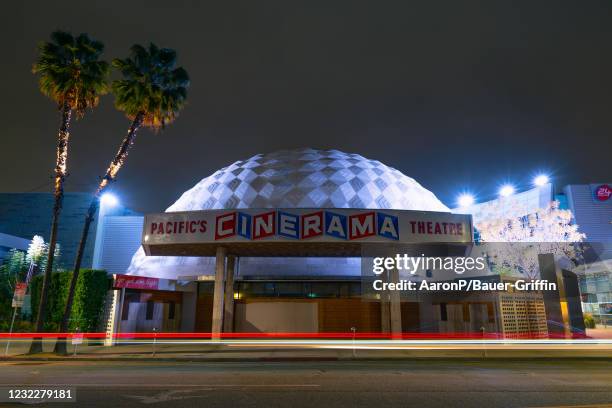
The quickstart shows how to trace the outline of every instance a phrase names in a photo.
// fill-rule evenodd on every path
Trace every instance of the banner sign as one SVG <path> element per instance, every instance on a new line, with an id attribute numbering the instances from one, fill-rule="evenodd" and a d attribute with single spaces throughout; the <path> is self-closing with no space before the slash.
<path id="1" fill-rule="evenodd" d="M 157 290 L 159 286 L 159 279 L 157 278 L 137 276 L 116 274 L 113 287 L 117 289 L 119 288 L 138 289 L 144 289 Z"/>
<path id="2" fill-rule="evenodd" d="M 417 243 L 465 243 L 473 241 L 471 215 L 418 211 L 343 209 L 246 209 L 244 210 L 218 210 L 162 213 L 145 215 L 142 242 L 145 247 L 155 245 L 263 241 L 284 241 L 339 242 L 343 241 Z"/>
<path id="3" fill-rule="evenodd" d="M 603 202 L 608 201 L 612 196 L 612 187 L 606 184 L 602 184 L 602 185 L 595 186 L 594 190 L 593 191 L 594 198 L 596 201 Z"/>
<path id="4" fill-rule="evenodd" d="M 23 305 L 27 289 L 27 284 L 25 283 L 16 283 L 15 287 L 14 294 L 12 301 L 12 307 L 14 308 L 23 307 Z"/>

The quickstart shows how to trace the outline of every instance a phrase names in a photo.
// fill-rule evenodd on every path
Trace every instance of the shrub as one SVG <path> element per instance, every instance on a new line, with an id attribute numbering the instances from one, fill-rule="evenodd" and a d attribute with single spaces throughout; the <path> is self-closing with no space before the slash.
<path id="1" fill-rule="evenodd" d="M 80 271 L 79 277 L 75 291 L 69 326 L 69 330 L 73 331 L 77 328 L 83 332 L 95 331 L 98 326 L 103 311 L 105 297 L 110 285 L 110 278 L 105 271 L 85 269 Z M 49 295 L 48 306 L 44 331 L 54 332 L 59 329 L 64 311 L 72 272 L 56 272 L 52 274 Z M 34 320 L 36 317 L 44 275 L 39 275 L 31 280 L 31 299 Z"/>
<path id="2" fill-rule="evenodd" d="M 584 316 L 584 323 L 586 328 L 591 328 L 591 329 L 596 327 L 595 321 L 591 313 L 585 313 Z"/>

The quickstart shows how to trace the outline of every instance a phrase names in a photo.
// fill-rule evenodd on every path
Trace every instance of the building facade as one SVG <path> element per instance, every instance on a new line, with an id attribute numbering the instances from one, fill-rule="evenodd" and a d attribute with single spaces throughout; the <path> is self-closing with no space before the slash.
<path id="1" fill-rule="evenodd" d="M 492 335 L 546 337 L 541 294 L 492 294 L 433 295 L 422 293 L 370 293 L 364 289 L 362 243 L 395 242 L 392 230 L 398 231 L 403 248 L 412 252 L 457 255 L 469 253 L 472 243 L 470 216 L 455 215 L 431 193 L 414 180 L 377 161 L 342 152 L 300 149 L 261 155 L 234 163 L 205 178 L 184 194 L 164 213 L 138 217 L 103 217 L 103 230 L 100 234 L 107 243 L 99 245 L 96 266 L 116 274 L 112 299 L 107 310 L 107 334 L 157 330 L 221 334 L 225 332 L 254 333 L 348 333 L 355 330 L 361 333 L 488 333 Z M 408 279 L 451 281 L 458 275 L 436 270 L 421 270 Z M 529 192 L 526 207 L 550 202 L 552 191 Z M 462 224 L 461 237 L 453 242 L 448 225 L 454 220 Z M 467 276 L 471 278 L 500 279 L 488 270 Z M 523 305 L 535 313 L 528 316 L 521 313 Z M 125 253 L 134 250 L 131 260 L 125 262 Z M 350 232 L 352 223 L 362 229 Z"/>
<path id="2" fill-rule="evenodd" d="M 333 150 L 300 149 L 260 155 L 232 164 L 201 180 L 163 213 L 144 217 L 118 205 L 110 207 L 102 205 L 90 233 L 83 266 L 105 270 L 116 277 L 105 308 L 107 332 L 173 331 L 265 333 L 276 332 L 346 333 L 354 329 L 362 333 L 486 333 L 509 337 L 546 337 L 547 304 L 541 293 L 467 293 L 459 294 L 397 293 L 370 293 L 364 284 L 363 259 L 373 256 L 364 249 L 384 243 L 404 245 L 398 248 L 413 254 L 466 255 L 473 251 L 472 221 L 525 216 L 547 206 L 554 198 L 573 211 L 584 233 L 604 243 L 597 248 L 599 256 L 605 256 L 610 201 L 599 184 L 567 187 L 557 196 L 549 184 L 507 197 L 452 211 L 413 179 L 375 160 Z M 23 237 L 48 234 L 52 194 L 0 194 L 0 231 Z M 67 193 L 59 234 L 65 268 L 72 262 L 90 195 L 78 193 Z M 605 291 L 602 276 L 609 278 L 609 268 L 580 274 L 582 309 L 609 311 L 609 288 Z M 435 269 L 425 269 L 397 279 L 453 281 L 458 275 Z M 469 279 L 504 280 L 490 269 L 461 276 Z"/>
<path id="3" fill-rule="evenodd" d="M 16 236 L 29 242 L 34 235 L 41 235 L 45 241 L 49 240 L 51 225 L 51 218 L 54 201 L 53 193 L 0 193 L 0 233 Z M 88 193 L 65 192 L 58 230 L 58 242 L 60 246 L 60 257 L 58 265 L 65 269 L 71 268 L 75 258 L 79 243 L 86 213 L 90 204 L 92 196 Z M 88 240 L 84 252 L 82 264 L 84 268 L 92 268 L 98 223 L 94 222 L 89 231 Z M 106 211 L 104 215 L 127 215 L 134 213 L 130 210 L 118 205 L 112 208 L 106 208 L 102 205 L 102 211 Z M 100 218 L 100 208 L 96 214 L 96 219 Z"/>

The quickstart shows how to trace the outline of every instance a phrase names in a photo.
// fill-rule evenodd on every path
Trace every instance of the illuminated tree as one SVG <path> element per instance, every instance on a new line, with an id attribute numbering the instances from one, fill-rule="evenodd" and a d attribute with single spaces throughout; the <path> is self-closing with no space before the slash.
<path id="1" fill-rule="evenodd" d="M 32 270 L 32 274 L 45 273 L 47 269 L 47 261 L 48 253 L 49 249 L 47 244 L 44 244 L 44 247 L 42 249 L 42 254 L 34 257 L 33 259 L 27 258 L 29 263 L 33 265 Z M 52 271 L 55 272 L 61 271 L 60 265 L 61 248 L 61 244 L 57 242 L 55 249 L 53 265 Z"/>
<path id="2" fill-rule="evenodd" d="M 499 271 L 513 271 L 518 272 L 530 279 L 535 279 L 539 276 L 538 254 L 552 254 L 575 264 L 580 259 L 582 251 L 578 243 L 582 242 L 586 236 L 578 231 L 578 225 L 572 223 L 572 214 L 570 210 L 560 210 L 558 202 L 552 202 L 549 206 L 524 217 L 505 219 L 488 220 L 477 223 L 476 228 L 479 232 L 481 241 L 486 244 L 486 250 L 490 260 Z"/>
<path id="3" fill-rule="evenodd" d="M 54 202 L 47 265 L 54 265 L 54 259 L 59 218 L 61 212 L 67 168 L 69 137 L 69 129 L 73 111 L 81 118 L 87 109 L 97 106 L 100 96 L 108 92 L 107 78 L 109 71 L 109 63 L 99 60 L 105 47 L 102 43 L 91 39 L 88 35 L 83 33 L 76 37 L 65 31 L 56 31 L 51 34 L 51 41 L 40 43 L 38 60 L 33 66 L 33 72 L 39 76 L 39 90 L 58 104 L 61 114 L 61 122 L 59 130 L 54 175 Z M 45 272 L 35 329 L 39 333 L 43 328 L 46 311 L 48 293 L 52 270 L 48 268 Z M 34 338 L 29 353 L 42 352 L 42 343 L 40 338 Z"/>
<path id="4" fill-rule="evenodd" d="M 36 234 L 31 241 L 28 247 L 26 258 L 29 263 L 38 264 L 41 262 L 43 257 L 47 250 L 47 246 L 44 241 L 42 237 Z"/>
<path id="5" fill-rule="evenodd" d="M 67 299 L 66 307 L 61 326 L 61 332 L 65 332 L 67 328 L 84 249 L 91 223 L 99 206 L 100 197 L 111 182 L 115 181 L 118 173 L 126 161 L 129 151 L 135 140 L 137 131 L 142 127 L 148 127 L 157 130 L 174 121 L 186 102 L 189 79 L 186 69 L 176 66 L 177 54 L 173 49 L 160 48 L 151 43 L 148 49 L 140 45 L 132 45 L 130 58 L 113 60 L 113 66 L 121 72 L 123 78 L 112 83 L 112 89 L 115 96 L 115 106 L 133 121 L 116 154 L 98 185 L 87 213 L 76 258 Z M 66 350 L 65 339 L 58 339 L 55 351 L 60 354 L 65 354 Z"/>
<path id="6" fill-rule="evenodd" d="M 29 267 L 28 274 L 25 280 L 27 284 L 36 271 L 34 270 L 37 268 L 43 272 L 46 268 L 46 258 L 48 247 L 41 236 L 35 234 L 29 245 L 26 255 L 26 259 L 30 266 Z M 54 262 L 57 262 L 59 258 L 59 242 L 56 246 L 56 250 L 54 256 Z"/>

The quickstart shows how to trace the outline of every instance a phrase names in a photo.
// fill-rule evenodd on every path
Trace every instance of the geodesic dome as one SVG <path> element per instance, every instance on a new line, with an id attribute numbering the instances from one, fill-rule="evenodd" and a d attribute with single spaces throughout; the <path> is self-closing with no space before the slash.
<path id="1" fill-rule="evenodd" d="M 320 150 L 305 148 L 256 155 L 246 160 L 236 162 L 203 179 L 179 198 L 166 212 L 224 209 L 271 208 L 344 208 L 414 210 L 451 212 L 448 208 L 430 192 L 413 179 L 379 161 L 365 158 L 361 155 L 346 153 L 336 150 Z M 172 279 L 177 277 L 213 273 L 214 264 L 213 259 L 200 257 L 172 257 L 146 256 L 141 247 L 133 257 L 127 273 L 132 275 L 153 276 Z M 358 270 L 359 264 L 356 260 L 293 259 L 271 262 L 265 258 L 247 259 L 247 263 L 268 262 L 268 270 L 273 266 L 289 271 L 299 272 L 303 270 L 325 269 L 336 262 L 343 262 Z M 309 262 L 316 264 L 316 268 L 308 266 Z"/>
<path id="2" fill-rule="evenodd" d="M 243 161 L 238 161 L 205 178 L 181 196 L 167 211 L 250 208 L 340 208 L 450 211 L 436 197 L 413 179 L 379 161 L 367 159 L 360 155 L 346 153 L 335 150 L 318 150 L 306 148 L 280 151 L 267 154 L 259 154 Z"/>

